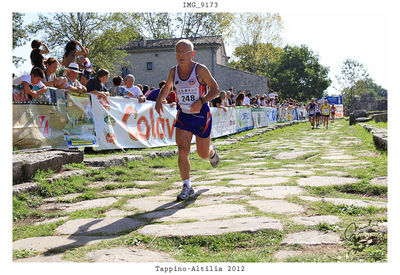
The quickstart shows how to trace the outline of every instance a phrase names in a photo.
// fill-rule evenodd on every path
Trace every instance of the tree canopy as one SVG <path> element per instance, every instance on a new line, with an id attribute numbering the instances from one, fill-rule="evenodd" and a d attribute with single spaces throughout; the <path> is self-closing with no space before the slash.
<path id="1" fill-rule="evenodd" d="M 284 47 L 277 60 L 269 63 L 267 67 L 267 73 L 270 78 L 272 89 L 279 92 L 281 98 L 293 98 L 303 102 L 313 97 L 321 98 L 325 89 L 329 87 L 331 80 L 328 78 L 329 68 L 322 66 L 319 62 L 319 56 L 316 54 L 305 45 L 297 46 L 288 46 L 290 45 Z"/>

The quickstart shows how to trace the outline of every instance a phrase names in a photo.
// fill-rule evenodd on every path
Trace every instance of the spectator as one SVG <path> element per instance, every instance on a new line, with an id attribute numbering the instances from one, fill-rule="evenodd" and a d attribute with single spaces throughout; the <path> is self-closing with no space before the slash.
<path id="1" fill-rule="evenodd" d="M 64 88 L 67 90 L 72 92 L 85 93 L 87 92 L 87 88 L 82 84 L 78 81 L 78 75 L 80 72 L 78 64 L 74 63 L 71 63 L 67 68 L 67 72 L 66 76 L 67 82 Z"/>
<path id="2" fill-rule="evenodd" d="M 85 85 L 87 84 L 88 80 L 92 79 L 91 78 L 92 66 L 92 64 L 88 58 L 88 50 L 86 47 L 87 53 L 87 54 L 79 57 L 78 60 L 79 69 L 82 70 L 81 81 L 82 84 Z"/>
<path id="3" fill-rule="evenodd" d="M 99 99 L 102 98 L 106 101 L 108 95 L 109 97 L 110 95 L 107 88 L 106 88 L 104 84 L 108 81 L 109 77 L 109 73 L 108 71 L 104 69 L 100 69 L 97 73 L 95 78 L 91 78 L 88 82 L 86 86 L 87 90 L 87 92 L 96 95 Z"/>
<path id="4" fill-rule="evenodd" d="M 45 57 L 44 59 L 43 54 L 46 54 L 50 52 L 47 46 L 43 43 L 42 43 L 38 40 L 33 40 L 31 43 L 32 50 L 30 56 L 31 63 L 33 67 L 38 67 L 42 69 L 43 70 L 45 70 L 44 63 Z M 40 46 L 43 46 L 44 50 L 43 48 L 41 51 Z"/>
<path id="5" fill-rule="evenodd" d="M 16 85 L 20 85 L 22 86 L 22 90 L 27 96 L 28 94 L 29 99 L 34 98 L 45 93 L 47 91 L 47 87 L 41 82 L 43 80 L 44 76 L 44 72 L 41 68 L 37 67 L 35 67 L 31 70 L 30 74 L 20 76 L 15 79 L 14 78 L 13 84 Z"/>
<path id="6" fill-rule="evenodd" d="M 146 98 L 148 94 L 151 93 L 151 90 L 149 90 L 149 86 L 148 85 L 144 85 L 142 90 L 142 94 L 145 95 Z"/>
<path id="7" fill-rule="evenodd" d="M 59 63 L 54 57 L 49 57 L 44 63 L 46 68 L 44 72 L 45 77 L 44 77 L 43 81 L 44 85 L 48 87 L 52 86 L 56 88 L 60 89 L 64 88 L 67 83 L 67 79 L 68 78 L 64 77 L 57 78 L 55 73 L 58 69 Z"/>
<path id="8" fill-rule="evenodd" d="M 226 96 L 227 102 L 229 107 L 233 107 L 235 106 L 235 102 L 234 97 L 231 91 L 228 90 L 226 94 Z"/>
<path id="9" fill-rule="evenodd" d="M 85 55 L 89 54 L 88 53 L 88 49 L 83 47 L 78 41 L 74 40 L 72 40 L 67 43 L 65 47 L 65 53 L 64 53 L 61 65 L 65 67 L 69 66 L 69 64 L 74 63 L 75 63 L 76 56 Z M 78 51 L 77 46 L 79 46 L 81 50 L 82 51 Z"/>
<path id="10" fill-rule="evenodd" d="M 113 96 L 134 97 L 133 96 L 125 87 L 121 86 L 123 81 L 122 77 L 120 76 L 116 76 L 112 79 L 114 86 L 111 90 L 110 95 Z"/>
<path id="11" fill-rule="evenodd" d="M 249 91 L 246 95 L 246 96 L 243 101 L 243 106 L 251 107 L 251 94 Z"/>
<path id="12" fill-rule="evenodd" d="M 243 101 L 245 97 L 245 93 L 243 92 L 239 92 L 239 93 L 236 97 L 235 102 L 235 106 L 241 106 L 243 105 Z"/>
<path id="13" fill-rule="evenodd" d="M 224 110 L 225 112 L 227 111 L 226 107 L 222 106 L 222 100 L 220 96 L 219 96 L 215 98 L 211 101 L 212 103 L 212 107 L 214 107 Z"/>
<path id="14" fill-rule="evenodd" d="M 261 96 L 259 102 L 259 106 L 262 107 L 260 106 L 267 107 L 268 106 L 266 102 L 265 103 L 265 99 L 264 96 Z"/>
<path id="15" fill-rule="evenodd" d="M 159 83 L 159 88 L 152 91 L 146 97 L 146 99 L 152 101 L 156 101 L 157 97 L 158 97 L 159 93 L 162 88 L 166 83 L 166 81 L 164 80 Z M 170 91 L 170 92 L 163 103 L 168 103 L 172 104 L 171 106 L 175 104 L 173 103 L 177 103 L 176 92 L 173 90 Z"/>
<path id="16" fill-rule="evenodd" d="M 139 87 L 135 86 L 134 83 L 135 79 L 133 75 L 131 74 L 126 75 L 124 80 L 125 86 L 125 88 L 129 91 L 130 91 L 133 96 L 133 97 L 138 99 L 139 103 L 141 103 L 145 102 L 145 98 L 146 99 Z"/>
<path id="17" fill-rule="evenodd" d="M 135 85 L 142 91 L 143 91 L 143 86 L 140 84 Z"/>
<path id="18" fill-rule="evenodd" d="M 221 106 L 226 107 L 230 107 L 229 103 L 228 105 L 228 99 L 227 101 L 226 94 L 228 94 L 224 91 L 221 91 L 219 94 L 219 98 L 220 96 L 222 103 L 221 101 Z"/>

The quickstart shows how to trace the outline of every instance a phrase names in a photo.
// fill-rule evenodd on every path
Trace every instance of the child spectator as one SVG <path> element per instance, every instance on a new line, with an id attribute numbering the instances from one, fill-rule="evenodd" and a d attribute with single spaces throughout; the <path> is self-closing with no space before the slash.
<path id="1" fill-rule="evenodd" d="M 20 76 L 15 79 L 14 78 L 13 84 L 16 85 L 21 85 L 22 87 L 22 91 L 29 97 L 35 98 L 40 95 L 46 93 L 47 89 L 47 88 L 41 81 L 44 77 L 44 72 L 41 68 L 37 67 L 35 67 L 31 70 L 30 74 Z"/>
<path id="2" fill-rule="evenodd" d="M 43 54 L 46 54 L 50 52 L 47 46 L 43 43 L 42 43 L 38 40 L 33 40 L 31 43 L 32 50 L 30 55 L 31 63 L 33 67 L 38 67 L 42 69 L 43 70 L 45 70 L 44 66 L 44 62 L 45 58 L 44 59 Z M 41 51 L 40 46 L 43 46 L 44 49 L 42 50 Z"/>
<path id="3" fill-rule="evenodd" d="M 44 74 L 45 76 L 43 80 L 44 85 L 48 87 L 52 86 L 56 88 L 61 89 L 67 84 L 67 79 L 64 77 L 57 78 L 55 73 L 58 69 L 59 63 L 54 57 L 50 57 L 44 62 L 46 69 L 44 70 Z"/>
<path id="4" fill-rule="evenodd" d="M 65 53 L 64 53 L 61 65 L 65 67 L 69 66 L 69 64 L 74 63 L 75 63 L 76 56 L 85 55 L 89 54 L 88 53 L 88 50 L 84 48 L 83 47 L 78 41 L 74 40 L 72 40 L 67 43 L 65 47 Z M 79 46 L 81 50 L 82 51 L 78 51 L 77 46 Z"/>
<path id="5" fill-rule="evenodd" d="M 78 60 L 79 69 L 82 70 L 81 81 L 82 84 L 85 85 L 91 79 L 92 65 L 86 54 L 79 57 Z M 88 52 L 89 52 L 87 48 L 84 49 Z"/>

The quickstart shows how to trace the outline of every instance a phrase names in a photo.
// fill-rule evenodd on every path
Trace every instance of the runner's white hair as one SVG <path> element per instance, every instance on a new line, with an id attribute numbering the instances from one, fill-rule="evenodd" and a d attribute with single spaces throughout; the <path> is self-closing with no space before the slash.
<path id="1" fill-rule="evenodd" d="M 182 39 L 180 40 L 176 43 L 175 48 L 176 50 L 177 45 L 182 43 L 186 44 L 190 46 L 192 52 L 194 50 L 194 46 L 192 42 L 188 39 Z"/>

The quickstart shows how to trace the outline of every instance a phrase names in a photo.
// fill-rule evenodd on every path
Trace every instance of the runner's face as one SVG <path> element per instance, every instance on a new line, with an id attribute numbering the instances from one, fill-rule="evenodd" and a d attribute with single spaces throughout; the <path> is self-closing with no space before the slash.
<path id="1" fill-rule="evenodd" d="M 182 65 L 190 63 L 191 60 L 194 54 L 194 51 L 191 50 L 190 46 L 184 43 L 181 43 L 177 45 L 175 50 L 176 54 L 176 57 L 178 64 Z"/>

